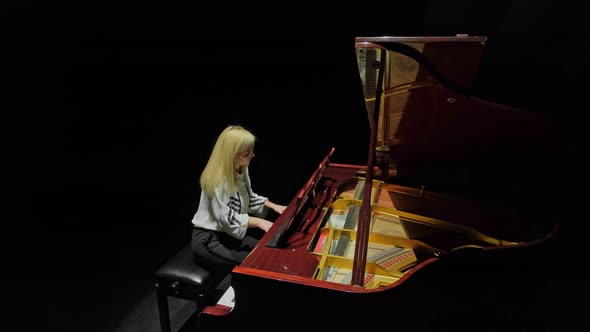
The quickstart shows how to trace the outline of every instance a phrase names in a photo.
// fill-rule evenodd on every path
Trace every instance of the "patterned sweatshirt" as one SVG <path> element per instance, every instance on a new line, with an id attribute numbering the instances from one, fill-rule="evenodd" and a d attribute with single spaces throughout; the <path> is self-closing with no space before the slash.
<path id="1" fill-rule="evenodd" d="M 251 183 L 247 169 L 241 174 L 237 174 L 237 184 L 238 190 L 230 193 L 226 181 L 223 187 L 219 186 L 215 191 L 214 197 L 210 197 L 203 191 L 201 191 L 200 203 L 197 211 L 192 220 L 193 226 L 205 229 L 224 232 L 238 239 L 243 239 L 246 233 L 248 226 L 248 216 L 252 215 L 263 218 L 267 216 L 267 208 L 264 207 L 264 202 L 268 199 L 255 193 L 251 190 Z"/>

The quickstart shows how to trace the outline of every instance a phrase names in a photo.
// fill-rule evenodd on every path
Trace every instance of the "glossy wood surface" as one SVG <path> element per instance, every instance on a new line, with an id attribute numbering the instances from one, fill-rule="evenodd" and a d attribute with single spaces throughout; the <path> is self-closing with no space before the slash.
<path id="1" fill-rule="evenodd" d="M 265 246 L 266 242 L 275 235 L 280 228 L 281 224 L 290 221 L 286 219 L 295 207 L 296 199 L 294 198 L 287 207 L 283 214 L 277 218 L 272 228 L 266 233 L 257 246 L 237 269 L 256 269 L 265 272 L 274 272 L 289 275 L 301 276 L 311 278 L 316 269 L 318 261 L 317 258 L 310 254 L 308 250 L 308 245 L 318 226 L 322 219 L 322 214 L 318 213 L 315 219 L 306 222 L 296 218 L 295 222 L 301 223 L 303 230 L 295 233 L 290 236 L 283 247 L 279 248 L 274 248 Z M 357 166 L 337 166 L 332 165 L 326 170 L 321 184 L 325 187 L 333 190 L 325 200 L 320 208 L 329 206 L 339 186 L 347 182 L 353 181 L 357 171 L 361 168 Z M 297 216 L 303 217 L 310 208 L 305 211 L 301 211 Z M 319 189 L 319 195 L 324 190 Z M 292 228 L 297 228 L 295 224 Z"/>

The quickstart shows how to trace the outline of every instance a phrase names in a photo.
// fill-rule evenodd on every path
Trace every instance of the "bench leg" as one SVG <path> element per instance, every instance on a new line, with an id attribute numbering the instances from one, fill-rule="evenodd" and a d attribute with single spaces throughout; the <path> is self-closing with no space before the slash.
<path id="1" fill-rule="evenodd" d="M 169 314 L 168 297 L 166 288 L 156 282 L 155 288 L 156 288 L 159 317 L 161 332 L 171 332 L 171 326 Z"/>

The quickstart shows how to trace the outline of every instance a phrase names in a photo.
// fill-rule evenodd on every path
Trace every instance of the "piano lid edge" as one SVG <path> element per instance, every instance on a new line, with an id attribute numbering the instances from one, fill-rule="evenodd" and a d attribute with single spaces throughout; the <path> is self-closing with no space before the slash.
<path id="1" fill-rule="evenodd" d="M 486 36 L 471 36 L 462 34 L 458 34 L 455 36 L 390 36 L 368 37 L 355 37 L 355 43 L 377 43 L 400 42 L 404 43 L 409 42 L 456 42 L 460 41 L 469 42 L 477 42 L 484 43 L 488 40 Z"/>
<path id="2" fill-rule="evenodd" d="M 232 274 L 252 277 L 269 279 L 281 282 L 294 283 L 311 287 L 351 293 L 374 293 L 389 290 L 403 285 L 406 280 L 426 266 L 438 261 L 441 258 L 435 257 L 431 257 L 413 267 L 408 271 L 398 280 L 386 286 L 375 288 L 367 288 L 351 285 L 343 284 L 322 280 L 270 271 L 253 268 L 249 267 L 237 266 L 233 269 Z"/>

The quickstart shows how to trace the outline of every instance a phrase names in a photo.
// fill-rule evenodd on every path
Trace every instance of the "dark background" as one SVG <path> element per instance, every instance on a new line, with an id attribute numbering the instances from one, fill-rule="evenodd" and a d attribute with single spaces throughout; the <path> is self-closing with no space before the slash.
<path id="1" fill-rule="evenodd" d="M 565 131 L 563 151 L 547 151 L 546 163 L 563 165 L 562 171 L 548 174 L 538 181 L 560 183 L 560 202 L 565 224 L 583 226 L 583 220 L 572 221 L 585 196 L 575 190 L 586 182 L 582 164 L 586 105 L 588 28 L 584 11 L 562 1 L 495 1 L 485 4 L 471 1 L 357 2 L 231 2 L 217 1 L 122 1 L 14 2 L 1 11 L 2 92 L 1 139 L 3 208 L 1 230 L 3 300 L 6 317 L 15 318 L 22 331 L 28 325 L 43 326 L 45 331 L 109 331 L 149 287 L 154 270 L 169 256 L 189 240 L 190 223 L 199 199 L 198 177 L 217 135 L 228 124 L 242 124 L 260 137 L 250 171 L 256 191 L 286 205 L 332 147 L 336 148 L 332 162 L 366 165 L 369 131 L 354 55 L 354 36 L 403 36 L 471 34 L 489 37 L 473 91 L 475 95 L 549 116 Z M 587 286 L 584 276 L 574 275 L 572 284 L 563 276 L 569 294 Z M 557 277 L 577 264 L 548 267 Z M 580 253 L 568 252 L 570 258 Z"/>

